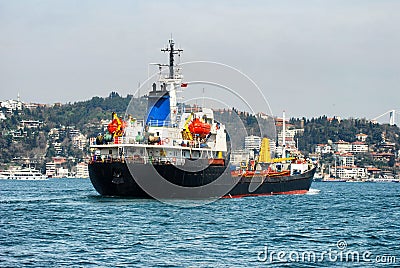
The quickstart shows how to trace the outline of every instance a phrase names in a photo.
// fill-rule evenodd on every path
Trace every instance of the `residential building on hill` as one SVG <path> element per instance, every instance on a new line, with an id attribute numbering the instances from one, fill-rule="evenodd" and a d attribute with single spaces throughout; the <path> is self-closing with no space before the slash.
<path id="1" fill-rule="evenodd" d="M 261 137 L 253 135 L 251 135 L 246 137 L 245 138 L 245 150 L 252 150 L 254 149 L 259 150 L 261 145 Z"/>
<path id="2" fill-rule="evenodd" d="M 87 143 L 87 139 L 86 136 L 80 133 L 79 134 L 72 137 L 72 140 L 74 147 L 79 148 L 81 150 L 83 150 L 85 147 Z"/>
<path id="3" fill-rule="evenodd" d="M 358 141 L 356 141 L 352 143 L 352 152 L 355 153 L 365 153 L 369 151 L 369 145 L 364 142 Z"/>
<path id="4" fill-rule="evenodd" d="M 338 155 L 338 161 L 339 165 L 343 166 L 350 167 L 354 166 L 355 158 L 353 154 L 349 153 L 343 153 Z"/>
<path id="5" fill-rule="evenodd" d="M 360 134 L 356 134 L 356 138 L 357 140 L 362 142 L 366 142 L 366 140 L 368 136 L 367 134 L 359 133 Z"/>
<path id="6" fill-rule="evenodd" d="M 2 101 L 0 104 L 1 107 L 7 109 L 7 113 L 11 113 L 18 110 L 18 111 L 22 110 L 23 104 L 20 100 L 19 93 L 18 96 L 18 100 L 13 100 L 11 99 L 6 101 Z"/>
<path id="7" fill-rule="evenodd" d="M 338 141 L 333 143 L 333 149 L 335 152 L 344 153 L 348 153 L 352 152 L 352 144 L 348 142 L 341 140 Z"/>
<path id="8" fill-rule="evenodd" d="M 315 153 L 322 154 L 327 154 L 332 152 L 332 147 L 328 144 L 317 144 L 315 148 Z"/>

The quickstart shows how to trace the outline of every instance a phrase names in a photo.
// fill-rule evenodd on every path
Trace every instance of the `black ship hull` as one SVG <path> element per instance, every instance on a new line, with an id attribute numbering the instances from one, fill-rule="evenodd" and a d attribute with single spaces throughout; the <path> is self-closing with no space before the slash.
<path id="1" fill-rule="evenodd" d="M 138 198 L 170 198 L 185 199 L 208 198 L 222 197 L 227 198 L 263 195 L 288 194 L 305 194 L 309 189 L 316 169 L 314 168 L 302 174 L 290 176 L 265 177 L 234 177 L 226 166 L 211 165 L 202 170 L 192 172 L 175 166 L 171 164 L 149 164 L 118 162 L 93 162 L 89 164 L 89 171 L 90 179 L 94 187 L 99 194 L 105 196 L 116 196 Z"/>

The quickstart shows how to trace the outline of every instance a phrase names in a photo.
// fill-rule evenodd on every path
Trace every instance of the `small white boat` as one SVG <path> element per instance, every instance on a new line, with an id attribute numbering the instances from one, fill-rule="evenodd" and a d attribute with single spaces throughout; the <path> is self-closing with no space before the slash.
<path id="1" fill-rule="evenodd" d="M 391 178 L 373 178 L 366 181 L 370 182 L 385 183 L 399 183 L 400 181 L 399 179 Z"/>
<path id="2" fill-rule="evenodd" d="M 0 179 L 11 180 L 48 180 L 47 176 L 43 174 L 39 171 L 35 169 L 29 168 L 11 168 L 13 169 L 5 170 L 0 172 Z"/>

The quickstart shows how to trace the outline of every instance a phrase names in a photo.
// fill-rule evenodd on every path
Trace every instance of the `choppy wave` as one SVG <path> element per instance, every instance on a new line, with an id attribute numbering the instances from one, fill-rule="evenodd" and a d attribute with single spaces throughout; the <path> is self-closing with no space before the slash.
<path id="1" fill-rule="evenodd" d="M 0 267 L 41 266 L 144 267 L 243 267 L 268 265 L 269 260 L 263 262 L 259 259 L 266 247 L 269 253 L 281 251 L 299 253 L 338 250 L 339 241 L 350 250 L 360 252 L 370 251 L 373 257 L 399 254 L 400 207 L 398 202 L 400 184 L 355 184 L 315 183 L 307 195 L 289 195 L 220 200 L 203 206 L 183 208 L 169 205 L 153 200 L 139 200 L 124 198 L 104 198 L 96 193 L 88 180 L 58 179 L 45 182 L 0 182 Z M 316 264 L 305 261 L 288 262 L 273 259 L 272 267 L 352 267 L 354 262 L 333 261 L 326 259 Z M 376 267 L 377 263 L 361 263 L 359 267 Z"/>
<path id="2" fill-rule="evenodd" d="M 305 194 L 310 195 L 315 195 L 320 193 L 321 191 L 321 190 L 313 188 L 310 188 L 308 192 Z"/>

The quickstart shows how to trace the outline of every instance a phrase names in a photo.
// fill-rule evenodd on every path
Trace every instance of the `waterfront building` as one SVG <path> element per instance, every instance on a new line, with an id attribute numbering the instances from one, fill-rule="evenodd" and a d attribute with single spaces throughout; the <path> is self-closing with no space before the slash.
<path id="1" fill-rule="evenodd" d="M 56 169 L 56 176 L 53 177 L 61 178 L 65 178 L 69 177 L 69 172 L 68 168 L 60 167 Z"/>
<path id="2" fill-rule="evenodd" d="M 348 167 L 350 166 L 337 166 L 335 169 L 335 166 L 332 170 L 334 176 L 335 175 L 338 177 L 336 178 L 345 179 L 364 179 L 368 177 L 366 168 L 354 166 Z"/>
<path id="3" fill-rule="evenodd" d="M 55 177 L 56 175 L 56 163 L 54 162 L 47 162 L 46 165 L 46 176 L 49 177 Z"/>
<path id="4" fill-rule="evenodd" d="M 246 137 L 245 138 L 245 150 L 255 150 L 253 149 L 259 150 L 261 145 L 261 137 L 253 135 L 251 135 Z"/>
<path id="5" fill-rule="evenodd" d="M 87 163 L 83 162 L 81 162 L 76 165 L 76 177 L 79 178 L 89 178 L 88 166 Z"/>
<path id="6" fill-rule="evenodd" d="M 240 166 L 242 162 L 247 163 L 249 160 L 249 152 L 245 150 L 236 150 L 231 152 L 231 157 L 230 161 L 232 165 L 236 166 Z"/>

